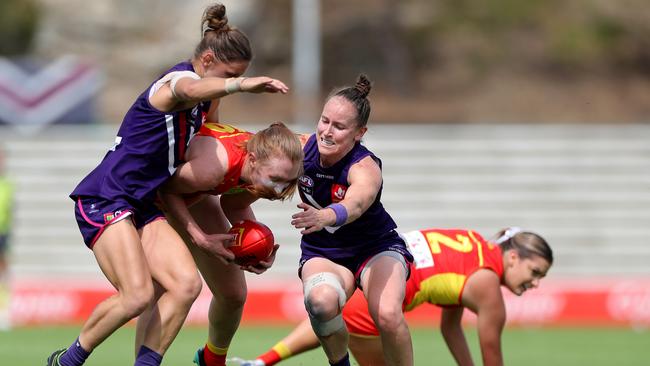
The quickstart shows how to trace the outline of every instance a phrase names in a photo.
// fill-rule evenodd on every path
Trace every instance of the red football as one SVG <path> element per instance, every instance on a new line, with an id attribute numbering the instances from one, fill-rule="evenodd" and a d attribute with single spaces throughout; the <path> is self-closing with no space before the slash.
<path id="1" fill-rule="evenodd" d="M 236 235 L 234 244 L 228 248 L 235 254 L 235 262 L 240 265 L 254 265 L 263 260 L 267 259 L 272 252 L 274 245 L 274 237 L 272 231 L 265 225 L 257 221 L 243 220 L 233 225 L 228 232 Z"/>

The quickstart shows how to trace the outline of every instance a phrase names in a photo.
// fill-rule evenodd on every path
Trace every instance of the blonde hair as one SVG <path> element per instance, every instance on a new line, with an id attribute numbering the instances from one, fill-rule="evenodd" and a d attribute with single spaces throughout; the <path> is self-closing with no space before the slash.
<path id="1" fill-rule="evenodd" d="M 298 174 L 280 194 L 277 198 L 281 200 L 285 200 L 292 197 L 295 192 L 298 179 L 302 174 L 304 154 L 298 136 L 285 125 L 281 122 L 275 122 L 268 127 L 254 134 L 246 143 L 245 148 L 247 152 L 254 153 L 261 163 L 268 161 L 270 158 L 280 156 L 288 158 L 294 166 L 299 165 Z M 253 192 L 260 195 L 263 192 Z"/>

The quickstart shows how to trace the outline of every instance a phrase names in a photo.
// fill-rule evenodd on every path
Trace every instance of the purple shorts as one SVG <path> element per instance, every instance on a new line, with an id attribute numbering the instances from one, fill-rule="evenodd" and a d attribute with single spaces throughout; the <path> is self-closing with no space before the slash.
<path id="1" fill-rule="evenodd" d="M 87 247 L 91 249 L 97 240 L 108 226 L 123 219 L 129 219 L 133 221 L 137 229 L 141 228 L 145 225 L 155 220 L 164 218 L 164 214 L 155 206 L 151 206 L 145 209 L 141 208 L 137 209 L 125 202 L 108 200 L 96 197 L 78 197 L 75 206 L 75 214 L 78 225 L 84 241 Z"/>
<path id="2" fill-rule="evenodd" d="M 357 287 L 360 287 L 360 276 L 368 261 L 378 254 L 387 251 L 393 251 L 401 254 L 404 258 L 407 264 L 413 262 L 413 256 L 408 250 L 404 241 L 395 230 L 391 231 L 383 235 L 377 243 L 369 251 L 365 252 L 361 255 L 357 253 L 351 253 L 351 256 L 342 258 L 329 258 L 326 254 L 326 248 L 323 248 L 323 252 L 302 252 L 299 264 L 298 275 L 302 279 L 302 269 L 304 264 L 310 259 L 318 257 L 325 258 L 348 269 L 354 274 Z"/>

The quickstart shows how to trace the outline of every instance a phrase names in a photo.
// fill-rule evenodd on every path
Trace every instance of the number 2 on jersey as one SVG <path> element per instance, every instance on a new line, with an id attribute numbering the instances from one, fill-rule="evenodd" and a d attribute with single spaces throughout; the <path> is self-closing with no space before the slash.
<path id="1" fill-rule="evenodd" d="M 456 239 L 452 238 L 441 233 L 435 232 L 426 232 L 426 238 L 432 253 L 435 254 L 441 253 L 441 245 L 446 246 L 456 251 L 466 253 L 472 251 L 473 247 L 470 240 L 469 236 L 460 235 L 456 235 Z"/>

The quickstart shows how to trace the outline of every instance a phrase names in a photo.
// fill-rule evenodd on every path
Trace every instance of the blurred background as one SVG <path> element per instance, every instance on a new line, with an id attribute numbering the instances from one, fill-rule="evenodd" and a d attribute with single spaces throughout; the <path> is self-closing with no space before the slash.
<path id="1" fill-rule="evenodd" d="M 373 108 L 365 144 L 384 160 L 384 203 L 403 231 L 432 227 L 473 228 L 488 237 L 507 226 L 520 226 L 543 235 L 555 251 L 556 263 L 540 288 L 521 298 L 506 297 L 511 326 L 612 326 L 636 330 L 638 336 L 650 342 L 650 232 L 650 9 L 645 0 L 437 0 L 326 0 L 225 1 L 229 21 L 250 36 L 255 56 L 248 75 L 269 75 L 285 81 L 293 90 L 286 96 L 237 94 L 224 99 L 220 108 L 222 121 L 255 131 L 279 119 L 301 133 L 313 132 L 324 99 L 333 87 L 352 84 L 361 71 L 374 82 L 370 96 Z M 9 237 L 3 256 L 8 264 L 1 289 L 2 328 L 77 323 L 85 319 L 96 303 L 112 292 L 78 233 L 68 192 L 102 159 L 132 101 L 165 69 L 191 56 L 201 34 L 200 17 L 209 1 L 135 0 L 3 0 L 0 4 L 0 163 L 5 182 L 6 223 L 0 234 Z M 296 198 L 292 203 L 255 203 L 257 218 L 270 226 L 282 246 L 275 265 L 266 275 L 249 277 L 250 296 L 244 323 L 293 322 L 304 316 L 297 272 L 299 234 L 288 223 L 295 208 Z M 188 321 L 204 325 L 209 295 L 201 295 Z M 414 325 L 430 324 L 431 307 L 411 315 Z"/>

